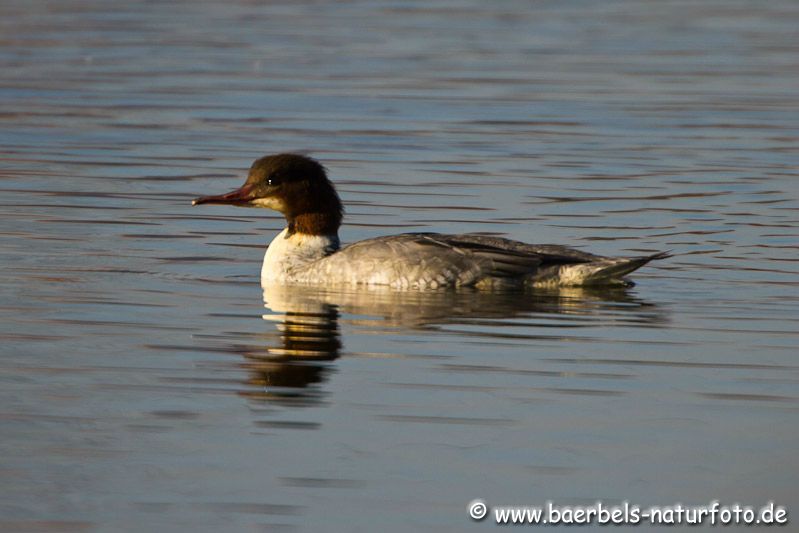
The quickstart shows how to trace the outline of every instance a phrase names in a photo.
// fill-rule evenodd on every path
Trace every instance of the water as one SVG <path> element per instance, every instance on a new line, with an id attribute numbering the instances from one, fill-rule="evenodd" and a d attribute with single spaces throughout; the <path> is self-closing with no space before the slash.
<path id="1" fill-rule="evenodd" d="M 0 260 L 0 476 L 0 529 L 11 531 L 383 531 L 491 529 L 468 518 L 465 504 L 478 496 L 491 505 L 617 503 L 700 505 L 715 499 L 759 506 L 770 500 L 796 511 L 799 393 L 797 259 L 799 208 L 797 67 L 799 8 L 793 1 L 609 2 L 360 2 L 314 3 L 87 2 L 3 2 L 0 6 Z M 275 213 L 215 206 L 190 207 L 190 198 L 235 188 L 256 156 L 285 150 L 306 152 L 326 162 L 348 208 L 344 242 L 400 231 L 485 232 L 533 242 L 556 242 L 614 255 L 674 249 L 675 257 L 639 271 L 634 290 L 487 294 L 470 291 L 435 294 L 310 290 L 260 291 L 258 276 L 263 249 L 283 223 Z"/>

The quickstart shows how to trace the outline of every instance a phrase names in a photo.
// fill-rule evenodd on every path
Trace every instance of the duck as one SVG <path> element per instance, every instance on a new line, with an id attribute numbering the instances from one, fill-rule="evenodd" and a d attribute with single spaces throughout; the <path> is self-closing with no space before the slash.
<path id="1" fill-rule="evenodd" d="M 669 251 L 630 257 L 605 257 L 566 246 L 551 244 L 531 244 L 497 236 L 471 233 L 447 234 L 426 232 L 404 233 L 367 239 L 342 247 L 338 233 L 343 221 L 344 209 L 340 198 L 323 165 L 311 157 L 293 152 L 260 157 L 252 164 L 245 182 L 241 187 L 225 194 L 198 197 L 192 201 L 192 205 L 213 204 L 266 208 L 282 213 L 287 225 L 270 243 L 265 253 L 261 270 L 261 284 L 295 285 L 384 287 L 401 290 L 471 287 L 481 288 L 542 288 L 592 286 L 630 286 L 634 284 L 626 276 L 649 262 L 670 257 Z"/>

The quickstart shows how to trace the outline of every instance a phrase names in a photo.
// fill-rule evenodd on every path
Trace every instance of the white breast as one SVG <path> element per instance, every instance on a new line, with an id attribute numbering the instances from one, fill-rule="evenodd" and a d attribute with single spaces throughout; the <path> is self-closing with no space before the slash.
<path id="1" fill-rule="evenodd" d="M 340 244 L 337 236 L 321 236 L 296 233 L 289 234 L 287 227 L 271 242 L 265 254 L 261 274 L 262 283 L 275 282 L 282 283 L 301 282 L 305 283 L 309 281 L 303 278 L 303 267 L 328 255 L 339 248 Z"/>

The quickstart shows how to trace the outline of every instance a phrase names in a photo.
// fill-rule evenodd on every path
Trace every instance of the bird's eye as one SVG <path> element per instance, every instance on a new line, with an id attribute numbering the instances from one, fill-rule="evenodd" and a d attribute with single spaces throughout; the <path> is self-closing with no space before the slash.
<path id="1" fill-rule="evenodd" d="M 267 178 L 267 182 L 269 186 L 275 186 L 279 184 L 279 180 L 274 176 L 271 176 Z"/>

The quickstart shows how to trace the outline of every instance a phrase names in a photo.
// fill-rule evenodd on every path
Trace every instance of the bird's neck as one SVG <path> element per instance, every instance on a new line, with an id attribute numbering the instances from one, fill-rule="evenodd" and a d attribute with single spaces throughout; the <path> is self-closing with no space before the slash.
<path id="1" fill-rule="evenodd" d="M 338 230 L 341 224 L 342 215 L 338 212 L 315 212 L 296 215 L 286 215 L 288 235 L 297 234 L 311 236 L 337 237 Z"/>

